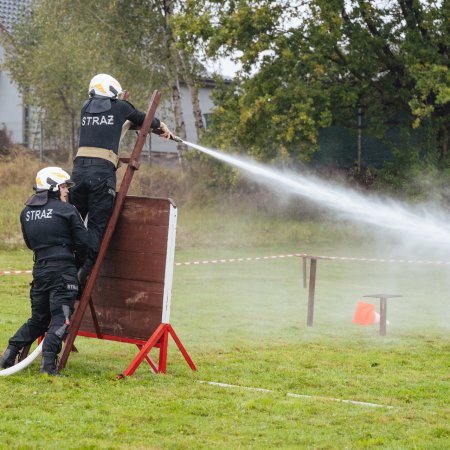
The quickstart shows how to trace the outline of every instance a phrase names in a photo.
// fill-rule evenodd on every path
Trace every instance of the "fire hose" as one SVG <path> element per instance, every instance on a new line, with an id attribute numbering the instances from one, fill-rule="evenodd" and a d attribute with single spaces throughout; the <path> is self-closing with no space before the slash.
<path id="1" fill-rule="evenodd" d="M 44 340 L 42 340 L 36 349 L 24 359 L 18 363 L 6 369 L 2 370 L 0 370 L 0 377 L 3 376 L 8 376 L 16 373 L 20 371 L 28 366 L 38 357 L 42 350 L 42 347 Z"/>

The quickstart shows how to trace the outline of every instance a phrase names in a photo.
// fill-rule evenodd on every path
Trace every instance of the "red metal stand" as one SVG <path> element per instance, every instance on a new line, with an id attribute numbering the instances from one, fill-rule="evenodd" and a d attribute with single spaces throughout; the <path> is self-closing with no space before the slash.
<path id="1" fill-rule="evenodd" d="M 140 351 L 123 373 L 118 375 L 117 378 L 123 378 L 126 376 L 131 376 L 145 359 L 149 364 L 155 373 L 166 373 L 168 343 L 170 334 L 193 372 L 197 370 L 195 365 L 170 324 L 160 324 L 148 341 L 143 345 L 137 345 L 140 347 Z M 159 359 L 157 364 L 150 358 L 149 353 L 155 347 L 159 348 Z"/>

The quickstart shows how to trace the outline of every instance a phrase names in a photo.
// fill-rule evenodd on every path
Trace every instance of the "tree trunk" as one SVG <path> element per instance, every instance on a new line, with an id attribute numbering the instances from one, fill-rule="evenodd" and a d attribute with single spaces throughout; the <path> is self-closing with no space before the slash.
<path id="1" fill-rule="evenodd" d="M 202 113 L 200 105 L 199 96 L 199 89 L 197 84 L 192 78 L 188 78 L 186 81 L 191 97 L 192 107 L 197 138 L 197 141 L 200 141 L 204 131 L 204 126 L 202 117 Z M 188 75 L 185 76 L 188 77 Z"/>
<path id="2" fill-rule="evenodd" d="M 204 127 L 199 98 L 199 93 L 198 76 L 196 75 L 198 72 L 195 68 L 196 63 L 194 59 L 190 60 L 183 50 L 179 50 L 178 56 L 183 70 L 183 76 L 190 93 L 195 129 L 196 129 L 197 141 L 200 141 L 204 131 Z"/>
<path id="3" fill-rule="evenodd" d="M 174 75 L 174 79 L 172 83 L 172 97 L 173 107 L 175 122 L 175 134 L 182 138 L 182 139 L 186 139 L 186 128 L 183 114 L 181 98 L 181 92 L 179 84 L 178 70 Z M 177 147 L 180 155 L 186 149 L 186 145 L 182 144 L 178 144 Z"/>
<path id="4" fill-rule="evenodd" d="M 179 76 L 182 72 L 180 62 L 176 52 L 173 47 L 174 39 L 171 27 L 170 26 L 170 18 L 173 14 L 173 1 L 169 0 L 163 0 L 162 4 L 164 13 L 165 25 L 165 34 L 164 39 L 171 68 L 168 70 L 172 73 L 171 77 L 172 95 L 172 104 L 174 113 L 175 125 L 175 134 L 181 138 L 186 140 L 186 128 L 183 113 L 181 98 L 181 93 L 179 80 Z M 183 152 L 188 149 L 185 144 L 179 143 L 177 146 L 178 153 L 181 163 L 182 161 Z"/>

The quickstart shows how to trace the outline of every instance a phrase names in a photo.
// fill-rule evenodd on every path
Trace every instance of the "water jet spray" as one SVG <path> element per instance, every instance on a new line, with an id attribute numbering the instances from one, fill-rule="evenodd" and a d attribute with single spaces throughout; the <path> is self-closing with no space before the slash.
<path id="1" fill-rule="evenodd" d="M 422 208 L 414 209 L 395 200 L 387 197 L 371 196 L 364 195 L 354 190 L 325 181 L 317 177 L 303 174 L 289 173 L 261 164 L 249 158 L 227 154 L 185 141 L 177 137 L 177 141 L 237 168 L 252 176 L 257 182 L 278 190 L 308 199 L 329 209 L 343 214 L 348 218 L 354 221 L 363 222 L 399 233 L 404 237 L 408 236 L 417 240 L 441 246 L 450 246 L 450 216 L 440 211 L 433 211 Z"/>

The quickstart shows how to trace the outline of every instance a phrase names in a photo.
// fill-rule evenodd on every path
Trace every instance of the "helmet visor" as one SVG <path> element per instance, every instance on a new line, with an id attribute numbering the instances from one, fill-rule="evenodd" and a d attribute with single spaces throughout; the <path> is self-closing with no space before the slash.
<path id="1" fill-rule="evenodd" d="M 59 187 L 66 187 L 70 189 L 71 188 L 74 186 L 75 186 L 75 182 L 73 182 L 70 178 L 68 179 L 59 185 Z"/>

